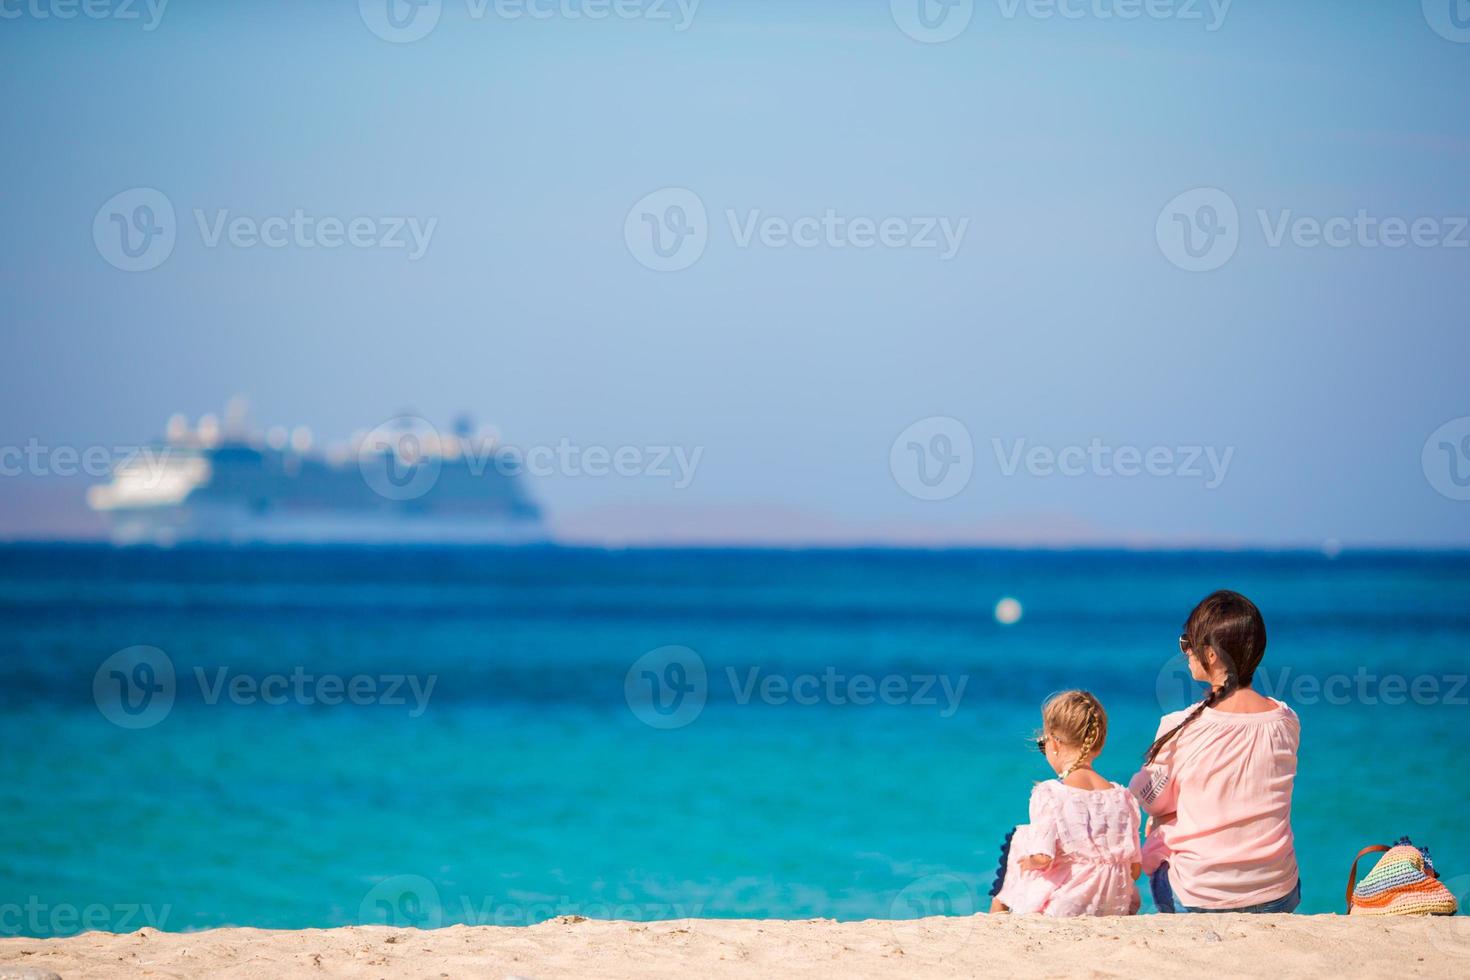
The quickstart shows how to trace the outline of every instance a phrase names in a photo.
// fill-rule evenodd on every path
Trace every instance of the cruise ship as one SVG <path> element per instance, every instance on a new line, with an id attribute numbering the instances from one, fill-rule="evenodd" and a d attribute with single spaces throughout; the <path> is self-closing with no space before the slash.
<path id="1" fill-rule="evenodd" d="M 108 483 L 88 488 L 88 505 L 108 518 L 112 540 L 117 544 L 248 543 L 328 543 L 529 544 L 547 540 L 540 510 L 524 489 L 522 475 L 492 429 L 477 429 L 464 417 L 446 434 L 420 418 L 405 415 L 321 451 L 313 450 L 311 433 L 303 427 L 254 432 L 245 421 L 243 407 L 234 402 L 224 421 L 207 414 L 192 426 L 182 415 L 169 419 L 166 438 L 115 465 Z"/>

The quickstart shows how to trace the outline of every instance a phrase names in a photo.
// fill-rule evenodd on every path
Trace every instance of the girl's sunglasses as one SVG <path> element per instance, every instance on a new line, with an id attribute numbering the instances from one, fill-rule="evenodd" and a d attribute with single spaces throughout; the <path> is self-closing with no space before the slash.
<path id="1" fill-rule="evenodd" d="M 1178 638 L 1179 649 L 1182 654 L 1188 655 L 1190 651 L 1190 644 L 1187 634 L 1181 634 Z"/>
<path id="2" fill-rule="evenodd" d="M 1041 735 L 1036 738 L 1035 741 L 1036 746 L 1039 752 L 1045 755 L 1046 749 L 1047 736 Z"/>

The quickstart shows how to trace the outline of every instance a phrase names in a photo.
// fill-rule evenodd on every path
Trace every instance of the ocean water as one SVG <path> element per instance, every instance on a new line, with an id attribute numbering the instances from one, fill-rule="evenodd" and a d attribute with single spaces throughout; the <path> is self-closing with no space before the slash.
<path id="1" fill-rule="evenodd" d="M 1050 774 L 1029 741 L 1048 693 L 1074 685 L 1097 692 L 1112 720 L 1099 771 L 1122 782 L 1135 769 L 1161 714 L 1194 698 L 1174 641 L 1191 604 L 1217 586 L 1243 590 L 1264 609 L 1271 641 L 1257 687 L 1292 702 L 1305 726 L 1294 815 L 1307 912 L 1340 911 L 1348 866 L 1360 846 L 1406 835 L 1429 846 L 1446 881 L 1470 895 L 1470 790 L 1461 756 L 1470 730 L 1470 556 L 1437 554 L 1159 554 L 1110 552 L 672 551 L 297 549 L 168 551 L 12 546 L 0 550 L 0 934 L 55 935 L 91 928 L 324 927 L 352 924 L 525 924 L 564 914 L 643 919 L 689 916 L 895 918 L 984 908 L 1003 833 L 1025 817 L 1030 786 Z M 1002 626 L 992 614 L 1002 596 L 1022 602 L 1022 620 Z"/>

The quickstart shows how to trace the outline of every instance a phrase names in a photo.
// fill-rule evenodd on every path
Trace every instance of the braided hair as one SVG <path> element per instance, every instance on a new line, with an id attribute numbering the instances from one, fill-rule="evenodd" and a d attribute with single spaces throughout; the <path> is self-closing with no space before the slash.
<path id="1" fill-rule="evenodd" d="M 1042 711 L 1044 732 L 1064 743 L 1081 747 L 1078 755 L 1058 776 L 1063 780 L 1090 756 L 1101 751 L 1107 735 L 1107 715 L 1098 699 L 1089 692 L 1081 690 L 1067 690 L 1053 695 L 1044 705 Z"/>
<path id="2" fill-rule="evenodd" d="M 1257 607 L 1243 595 L 1229 590 L 1219 590 L 1209 595 L 1192 610 L 1186 621 L 1181 639 L 1192 657 L 1203 658 L 1206 650 L 1214 651 L 1226 676 L 1220 686 L 1213 686 L 1199 705 L 1192 710 L 1179 725 L 1159 736 L 1146 753 L 1145 764 L 1152 764 L 1168 743 L 1204 712 L 1240 689 L 1249 687 L 1266 649 L 1267 636 L 1263 618 Z"/>

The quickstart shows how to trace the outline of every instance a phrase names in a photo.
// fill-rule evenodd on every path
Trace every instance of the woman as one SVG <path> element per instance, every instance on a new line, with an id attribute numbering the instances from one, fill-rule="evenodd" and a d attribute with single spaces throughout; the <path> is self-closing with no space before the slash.
<path id="1" fill-rule="evenodd" d="M 1159 912 L 1292 912 L 1300 903 L 1300 883 L 1289 817 L 1300 735 L 1298 716 L 1285 704 L 1252 691 L 1251 682 L 1266 650 L 1266 629 L 1258 608 L 1238 592 L 1218 591 L 1205 598 L 1189 615 L 1179 642 L 1194 678 L 1211 686 L 1199 705 L 1164 716 L 1143 768 L 1128 784 L 1150 818 L 1143 849 L 1143 864 Z"/>

